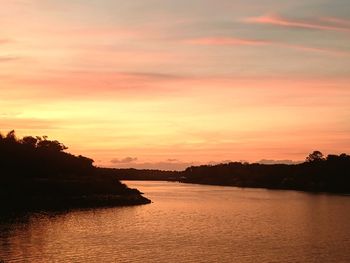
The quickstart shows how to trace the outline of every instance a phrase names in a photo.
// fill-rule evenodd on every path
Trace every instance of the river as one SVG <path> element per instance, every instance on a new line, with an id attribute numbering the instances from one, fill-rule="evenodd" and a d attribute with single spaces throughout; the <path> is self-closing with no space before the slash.
<path id="1" fill-rule="evenodd" d="M 0 222 L 0 261 L 9 262 L 163 262 L 235 262 L 239 263 L 292 262 L 350 262 L 350 196 L 305 193 L 301 192 L 228 187 L 148 181 L 127 181 L 128 186 L 140 189 L 153 203 L 139 206 L 79 210 L 51 213 L 33 213 L 18 217 L 17 216 L 2 218 Z"/>

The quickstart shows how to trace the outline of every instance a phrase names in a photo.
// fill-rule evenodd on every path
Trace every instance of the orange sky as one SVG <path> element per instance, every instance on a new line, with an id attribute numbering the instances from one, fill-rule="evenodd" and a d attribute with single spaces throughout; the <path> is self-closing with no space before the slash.
<path id="1" fill-rule="evenodd" d="M 90 156 L 98 166 L 173 169 L 181 169 L 191 164 L 213 163 L 231 160 L 258 161 L 262 159 L 292 161 L 303 160 L 308 153 L 316 149 L 326 153 L 350 153 L 350 5 L 344 5 L 342 0 L 329 1 L 313 0 L 288 3 L 270 0 L 228 1 L 141 0 L 128 2 L 116 0 L 89 1 L 47 0 L 14 0 L 1 2 L 0 14 L 0 131 L 4 133 L 15 128 L 18 135 L 46 135 L 64 142 L 72 153 Z"/>

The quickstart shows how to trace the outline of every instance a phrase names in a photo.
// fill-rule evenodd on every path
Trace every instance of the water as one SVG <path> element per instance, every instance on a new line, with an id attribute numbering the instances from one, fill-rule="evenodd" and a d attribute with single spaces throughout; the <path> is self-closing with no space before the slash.
<path id="1" fill-rule="evenodd" d="M 239 262 L 338 262 L 350 262 L 350 197 L 324 194 L 312 194 L 290 191 L 278 191 L 258 189 L 244 189 L 229 187 L 194 185 L 165 182 L 126 182 L 132 187 L 136 187 L 154 202 L 149 205 L 130 207 L 94 209 L 55 213 L 33 213 L 20 218 L 10 218 L 0 221 L 0 258 L 6 262 Z"/>

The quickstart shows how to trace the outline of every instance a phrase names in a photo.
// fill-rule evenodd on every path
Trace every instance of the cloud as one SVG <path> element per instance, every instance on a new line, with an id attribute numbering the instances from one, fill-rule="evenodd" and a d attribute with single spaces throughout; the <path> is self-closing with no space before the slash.
<path id="1" fill-rule="evenodd" d="M 172 158 L 166 160 L 169 162 L 178 162 L 180 160 L 176 159 L 170 159 Z"/>
<path id="2" fill-rule="evenodd" d="M 168 74 L 153 72 L 120 72 L 119 74 L 122 76 L 129 78 L 137 78 L 141 80 L 155 80 L 159 81 L 164 80 L 168 80 L 181 79 L 185 77 L 178 75 Z"/>
<path id="3" fill-rule="evenodd" d="M 57 123 L 52 122 L 54 121 L 40 119 L 30 118 L 10 118 L 11 114 L 2 113 L 1 115 L 0 113 L 0 125 L 1 129 L 9 130 L 16 129 L 14 130 L 33 129 L 39 129 L 44 130 L 49 129 L 53 129 L 57 127 Z"/>
<path id="4" fill-rule="evenodd" d="M 266 45 L 270 43 L 270 42 L 262 40 L 246 39 L 227 37 L 213 37 L 211 38 L 201 38 L 186 40 L 185 42 L 190 44 L 197 45 L 219 46 L 223 46 L 227 45 L 232 46 L 257 46 Z"/>
<path id="5" fill-rule="evenodd" d="M 257 163 L 264 164 L 298 164 L 303 162 L 301 161 L 285 160 L 279 160 L 267 159 L 263 159 L 259 161 L 257 161 Z"/>
<path id="6" fill-rule="evenodd" d="M 0 62 L 9 62 L 14 61 L 19 59 L 18 57 L 4 56 L 0 56 Z"/>
<path id="7" fill-rule="evenodd" d="M 89 37 L 87 36 L 95 37 L 108 36 L 113 37 L 111 36 L 116 36 L 120 39 L 121 38 L 137 38 L 155 36 L 155 33 L 145 28 L 139 29 L 125 28 L 117 28 L 113 27 L 107 28 L 95 27 L 87 27 L 83 28 L 66 29 L 56 30 L 51 30 L 50 33 L 52 32 L 56 35 L 65 36 L 76 36 L 74 37 L 80 36 Z"/>
<path id="8" fill-rule="evenodd" d="M 231 160 L 223 160 L 221 161 L 211 161 L 207 163 L 207 165 L 211 165 L 212 166 L 216 165 L 223 164 L 231 163 L 233 161 Z"/>
<path id="9" fill-rule="evenodd" d="M 323 19 L 323 22 L 318 20 L 314 21 L 298 20 L 285 18 L 279 15 L 273 14 L 268 15 L 264 15 L 262 16 L 245 18 L 243 21 L 247 23 L 260 24 L 266 24 L 278 26 L 282 27 L 299 28 L 315 30 L 335 31 L 342 32 L 350 32 L 350 25 L 345 24 L 340 22 L 344 20 L 339 21 L 334 18 L 328 21 Z"/>
<path id="10" fill-rule="evenodd" d="M 0 46 L 2 44 L 6 44 L 10 42 L 10 40 L 8 39 L 0 39 Z"/>
<path id="11" fill-rule="evenodd" d="M 264 40 L 250 39 L 242 39 L 227 37 L 222 38 L 220 37 L 212 37 L 210 38 L 205 38 L 191 39 L 186 41 L 186 43 L 194 45 L 218 46 L 274 46 L 291 49 L 302 51 L 310 52 L 323 53 L 331 55 L 350 56 L 350 53 L 345 51 L 323 48 L 313 47 L 302 45 L 290 44 L 281 42 Z"/>
<path id="12" fill-rule="evenodd" d="M 283 47 L 289 48 L 302 51 L 311 52 L 321 53 L 338 56 L 350 56 L 350 53 L 345 51 L 338 50 L 332 49 L 322 48 L 312 47 L 308 46 L 291 44 L 283 43 L 276 43 L 274 44 Z"/>
<path id="13" fill-rule="evenodd" d="M 12 91 L 27 97 L 32 96 L 36 99 L 50 99 L 57 100 L 63 98 L 78 98 L 80 99 L 92 97 L 97 98 L 112 98 L 116 96 L 125 98 L 130 97 L 134 98 L 139 97 L 146 98 L 171 94 L 181 94 L 181 88 L 172 84 L 178 82 L 182 82 L 189 79 L 193 79 L 193 76 L 185 76 L 154 72 L 119 72 L 91 70 L 44 70 L 39 74 L 20 74 L 14 78 L 10 75 L 4 75 L 2 79 L 3 83 L 7 83 L 7 85 L 15 87 Z M 0 56 L 0 62 L 10 62 L 9 58 L 2 60 Z"/>
<path id="14" fill-rule="evenodd" d="M 184 170 L 188 167 L 195 165 L 198 165 L 198 163 L 189 162 L 185 162 L 175 161 L 177 162 L 169 161 L 162 161 L 160 162 L 153 162 L 135 163 L 131 164 L 123 163 L 118 163 L 117 162 L 115 166 L 112 167 L 117 168 L 125 168 L 146 169 L 150 169 L 165 170 L 172 171 L 176 170 L 179 171 Z"/>
<path id="15" fill-rule="evenodd" d="M 325 21 L 331 23 L 350 27 L 350 20 L 338 18 L 332 17 L 324 17 L 320 19 L 323 21 Z"/>
<path id="16" fill-rule="evenodd" d="M 117 164 L 127 164 L 135 162 L 139 159 L 135 157 L 126 157 L 122 159 L 116 159 L 116 158 L 111 160 L 112 163 Z"/>

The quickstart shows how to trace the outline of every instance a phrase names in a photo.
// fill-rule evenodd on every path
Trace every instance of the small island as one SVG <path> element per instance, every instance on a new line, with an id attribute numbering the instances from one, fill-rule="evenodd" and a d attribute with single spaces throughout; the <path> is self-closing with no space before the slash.
<path id="1" fill-rule="evenodd" d="M 131 189 L 121 182 L 113 175 L 102 173 L 93 165 L 93 160 L 80 155 L 76 156 L 66 152 L 67 147 L 56 140 L 49 140 L 46 136 L 40 137 L 27 136 L 20 139 L 17 138 L 13 130 L 5 135 L 0 134 L 0 206 L 3 211 L 14 210 L 18 211 L 29 210 L 41 210 L 98 207 L 105 206 L 117 206 L 147 204 L 152 202 L 143 196 L 137 189 Z"/>

